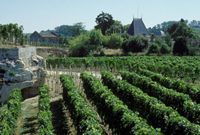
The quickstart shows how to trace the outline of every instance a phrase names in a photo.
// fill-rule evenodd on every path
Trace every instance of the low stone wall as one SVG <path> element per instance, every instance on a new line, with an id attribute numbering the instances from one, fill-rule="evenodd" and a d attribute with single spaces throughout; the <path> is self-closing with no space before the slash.
<path id="1" fill-rule="evenodd" d="M 35 47 L 30 47 L 28 48 L 22 48 L 18 49 L 18 53 L 19 59 L 23 61 L 25 64 L 25 65 L 29 67 L 29 66 L 33 66 L 30 64 L 34 61 L 32 61 L 34 57 L 36 57 L 37 56 L 36 49 Z"/>
<path id="2" fill-rule="evenodd" d="M 19 59 L 19 57 L 18 48 L 6 49 L 8 48 L 0 48 L 0 60 L 7 59 L 11 60 L 15 60 Z"/>
<path id="3" fill-rule="evenodd" d="M 3 60 L 7 60 L 5 59 L 12 60 L 20 60 L 24 62 L 25 66 L 27 66 L 27 67 L 31 66 L 31 59 L 33 56 L 37 56 L 36 49 L 35 47 L 29 47 L 27 48 L 10 48 L 12 49 L 4 48 L 0 48 L 0 61 Z"/>

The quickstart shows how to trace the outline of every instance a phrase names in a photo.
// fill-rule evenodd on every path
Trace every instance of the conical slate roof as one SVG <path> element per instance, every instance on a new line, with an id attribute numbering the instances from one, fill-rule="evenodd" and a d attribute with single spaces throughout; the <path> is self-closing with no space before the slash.
<path id="1" fill-rule="evenodd" d="M 140 18 L 134 18 L 128 30 L 128 34 L 131 35 L 148 35 L 148 32 L 146 27 L 142 19 Z"/>

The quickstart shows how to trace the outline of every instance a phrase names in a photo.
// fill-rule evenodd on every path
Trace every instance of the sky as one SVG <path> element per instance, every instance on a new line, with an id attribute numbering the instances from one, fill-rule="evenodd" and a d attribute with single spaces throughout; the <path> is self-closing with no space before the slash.
<path id="1" fill-rule="evenodd" d="M 200 20 L 200 0 L 0 0 L 0 24 L 17 23 L 24 26 L 24 33 L 31 33 L 35 31 L 39 31 L 44 30 L 53 29 L 57 26 L 62 25 L 72 25 L 78 22 L 82 22 L 85 26 L 87 30 L 91 29 L 96 25 L 95 18 L 103 11 L 112 15 L 115 20 L 121 21 L 123 25 L 130 24 L 134 17 L 142 17 L 144 22 L 147 27 L 151 27 L 164 21 L 174 20 L 175 21 L 179 20 L 182 18 L 189 20 Z"/>

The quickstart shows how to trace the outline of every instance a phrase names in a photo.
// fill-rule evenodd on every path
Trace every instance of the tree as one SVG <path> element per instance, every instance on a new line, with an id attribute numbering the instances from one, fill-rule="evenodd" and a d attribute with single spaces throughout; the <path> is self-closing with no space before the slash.
<path id="1" fill-rule="evenodd" d="M 100 30 L 92 30 L 89 35 L 89 44 L 92 45 L 101 46 L 103 41 L 103 36 Z"/>
<path id="2" fill-rule="evenodd" d="M 167 40 L 166 37 L 157 37 L 156 36 L 155 41 L 153 41 L 151 46 L 149 48 L 147 53 L 149 54 L 153 53 L 154 54 L 170 54 L 171 50 L 171 44 L 170 40 L 171 41 L 169 37 L 167 35 Z"/>
<path id="3" fill-rule="evenodd" d="M 172 37 L 175 42 L 173 49 L 173 54 L 176 55 L 188 55 L 189 53 L 189 48 L 188 43 L 189 39 L 194 39 L 198 38 L 198 33 L 197 35 L 195 31 L 194 33 L 194 30 L 187 25 L 187 21 L 186 21 L 182 19 L 181 18 L 180 22 L 176 23 L 169 28 L 168 31 L 169 35 Z"/>
<path id="4" fill-rule="evenodd" d="M 113 25 L 114 21 L 112 15 L 111 15 L 107 13 L 102 12 L 102 13 L 97 16 L 96 21 L 97 25 L 95 27 L 96 29 L 100 29 L 101 30 L 103 35 L 107 34 L 106 33 L 106 29 L 107 30 Z"/>
<path id="5" fill-rule="evenodd" d="M 59 44 L 65 46 L 69 44 L 69 38 L 63 37 L 59 37 Z"/>
<path id="6" fill-rule="evenodd" d="M 87 46 L 89 45 L 89 34 L 87 33 L 85 33 L 80 35 L 76 37 L 75 37 L 69 41 L 69 46 L 70 44 L 69 48 L 69 52 L 71 56 L 83 56 L 81 57 L 86 56 L 89 54 L 89 50 Z"/>
<path id="7" fill-rule="evenodd" d="M 20 44 L 24 43 L 23 41 L 22 43 L 24 37 L 23 32 L 23 26 L 18 26 L 17 23 L 14 27 L 14 32 L 15 40 L 15 44 L 18 42 L 20 42 Z M 20 41 L 21 39 L 22 41 Z"/>
<path id="8" fill-rule="evenodd" d="M 20 39 L 24 38 L 23 37 L 23 26 L 19 26 L 18 24 L 14 24 L 10 23 L 11 24 L 0 25 L 0 37 L 3 41 L 3 43 L 9 43 L 7 42 L 11 43 L 16 44 L 20 42 Z"/>
<path id="9" fill-rule="evenodd" d="M 90 55 L 99 54 L 101 52 L 103 40 L 103 36 L 100 30 L 93 30 L 88 33 L 84 33 L 76 37 L 75 36 L 72 40 L 71 39 L 69 43 L 70 45 L 70 50 L 69 48 L 71 56 L 81 56 L 81 57 Z"/>
<path id="10" fill-rule="evenodd" d="M 74 32 L 73 33 L 74 36 L 80 35 L 82 33 L 86 32 L 85 27 L 83 24 L 83 23 L 80 22 L 75 24 L 72 26 Z"/>
<path id="11" fill-rule="evenodd" d="M 106 34 L 110 35 L 116 33 L 123 33 L 123 26 L 121 22 L 116 20 L 115 19 L 113 24 L 112 24 L 108 30 L 106 30 Z"/>
<path id="12" fill-rule="evenodd" d="M 123 37 L 122 39 L 121 35 L 117 34 L 112 34 L 112 35 L 107 38 L 109 38 L 107 44 L 106 46 L 105 44 L 105 47 L 115 49 L 121 48 L 121 46 L 123 41 Z"/>
<path id="13" fill-rule="evenodd" d="M 173 49 L 173 54 L 176 55 L 182 55 L 180 56 L 184 55 L 188 55 L 189 51 L 189 50 L 187 46 L 187 39 L 186 38 L 181 36 L 181 37 L 176 38 L 175 43 Z"/>
<path id="14" fill-rule="evenodd" d="M 131 24 L 128 24 L 123 26 L 124 33 L 128 33 L 127 32 Z"/>
<path id="15" fill-rule="evenodd" d="M 152 27 L 148 28 L 148 31 L 152 34 L 157 35 L 161 35 L 161 31 L 165 32 L 166 33 L 168 29 L 169 28 L 174 24 L 178 22 L 175 21 L 166 21 L 168 22 L 164 22 L 160 24 L 158 24 Z"/>
<path id="16" fill-rule="evenodd" d="M 167 33 L 164 37 L 164 40 L 166 44 L 170 47 L 174 46 L 173 45 L 173 41 L 170 35 L 168 34 Z"/>
<path id="17" fill-rule="evenodd" d="M 200 21 L 199 21 L 194 20 L 190 22 L 189 25 L 190 27 L 196 30 L 200 31 Z"/>
<path id="18" fill-rule="evenodd" d="M 160 48 L 160 53 L 163 54 L 170 54 L 171 50 L 171 48 L 166 44 L 162 44 Z"/>
<path id="19" fill-rule="evenodd" d="M 155 26 L 151 28 L 148 28 L 148 32 L 153 35 L 161 35 L 162 33 L 161 34 L 161 29 L 159 27 Z"/>
<path id="20" fill-rule="evenodd" d="M 181 36 L 185 38 L 194 38 L 195 36 L 192 29 L 188 26 L 185 20 L 181 19 L 181 21 L 173 24 L 171 27 L 169 27 L 167 31 L 171 37 L 175 40 Z"/>
<path id="21" fill-rule="evenodd" d="M 164 22 L 160 24 L 161 25 L 157 27 L 159 27 L 161 31 L 167 32 L 168 28 L 169 28 L 174 24 L 178 22 L 176 21 L 166 21 L 168 22 Z"/>
<path id="22" fill-rule="evenodd" d="M 84 23 L 79 22 L 81 23 L 77 23 L 71 26 L 72 25 L 62 25 L 55 28 L 56 29 L 52 31 L 54 32 L 61 36 L 65 38 L 74 37 L 79 35 L 85 32 L 86 32 L 85 27 L 83 24 Z"/>
<path id="23" fill-rule="evenodd" d="M 151 45 L 148 50 L 147 54 L 159 54 L 160 49 L 158 45 L 158 44 L 155 43 Z"/>
<path id="24" fill-rule="evenodd" d="M 141 52 L 148 47 L 148 39 L 142 36 L 135 36 L 133 37 L 129 38 L 131 39 L 125 40 L 122 44 L 122 48 L 124 52 L 124 53 L 133 52 L 133 53 L 136 52 Z"/>
<path id="25" fill-rule="evenodd" d="M 4 43 L 8 38 L 9 36 L 8 28 L 8 25 L 2 25 L 1 33 L 3 40 Z"/>

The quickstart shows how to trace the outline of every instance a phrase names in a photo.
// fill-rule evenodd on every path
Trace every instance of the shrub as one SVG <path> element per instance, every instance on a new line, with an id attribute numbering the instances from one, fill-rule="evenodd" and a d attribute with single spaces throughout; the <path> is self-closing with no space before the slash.
<path id="1" fill-rule="evenodd" d="M 101 50 L 103 42 L 103 36 L 100 30 L 93 30 L 89 33 L 85 33 L 80 35 L 81 36 L 76 37 L 70 41 L 70 47 L 69 51 L 71 56 L 78 56 L 80 57 L 92 55 L 96 53 L 99 53 Z"/>
<path id="2" fill-rule="evenodd" d="M 200 44 L 198 43 L 192 43 L 194 44 L 188 43 L 188 48 L 190 57 L 191 56 L 200 56 Z"/>
<path id="3" fill-rule="evenodd" d="M 166 39 L 164 38 L 156 38 L 152 45 L 149 47 L 147 54 L 153 54 L 151 53 L 156 54 L 169 54 L 171 51 L 171 47 L 170 49 L 171 44 L 169 45 L 167 44 L 171 42 L 170 41 L 166 41 Z M 169 38 L 168 40 L 170 40 Z"/>
<path id="4" fill-rule="evenodd" d="M 123 48 L 124 53 L 133 52 L 141 52 L 148 47 L 148 39 L 144 38 L 146 37 L 140 36 L 136 36 L 129 38 L 130 39 L 124 41 L 122 45 L 122 50 Z"/>
<path id="5" fill-rule="evenodd" d="M 158 44 L 154 43 L 155 44 L 152 44 L 149 48 L 147 53 L 150 54 L 159 54 L 159 52 L 160 48 L 159 48 Z"/>
<path id="6" fill-rule="evenodd" d="M 170 54 L 171 50 L 171 48 L 166 44 L 162 44 L 160 49 L 160 53 L 163 54 Z"/>
<path id="7" fill-rule="evenodd" d="M 88 56 L 90 52 L 90 49 L 88 45 L 76 45 L 78 46 L 74 46 L 74 47 L 70 49 L 70 55 L 73 56 L 81 57 Z"/>
<path id="8" fill-rule="evenodd" d="M 99 46 L 102 45 L 103 41 L 103 36 L 100 30 L 92 30 L 89 34 L 89 44 L 91 45 L 95 45 Z"/>
<path id="9" fill-rule="evenodd" d="M 87 33 L 83 33 L 85 34 L 82 34 L 76 37 L 71 39 L 69 42 L 70 48 L 73 48 L 74 46 L 78 46 L 86 44 L 89 44 L 89 34 Z"/>
<path id="10" fill-rule="evenodd" d="M 174 46 L 173 45 L 173 41 L 169 34 L 167 34 L 164 38 L 165 43 L 170 47 Z"/>
<path id="11" fill-rule="evenodd" d="M 129 39 L 130 37 L 130 35 L 126 33 L 122 33 L 121 36 L 122 37 L 124 41 Z"/>
<path id="12" fill-rule="evenodd" d="M 118 34 L 111 34 L 113 35 L 109 36 L 108 41 L 106 47 L 109 48 L 115 49 L 120 48 L 121 48 L 122 42 L 123 42 L 123 38 Z"/>

